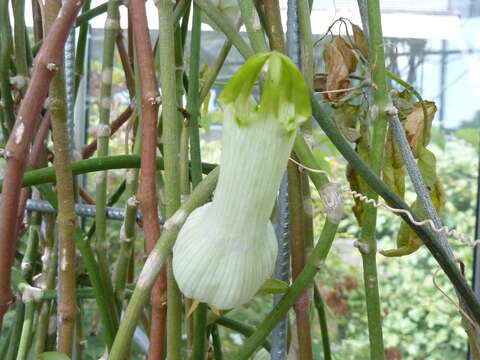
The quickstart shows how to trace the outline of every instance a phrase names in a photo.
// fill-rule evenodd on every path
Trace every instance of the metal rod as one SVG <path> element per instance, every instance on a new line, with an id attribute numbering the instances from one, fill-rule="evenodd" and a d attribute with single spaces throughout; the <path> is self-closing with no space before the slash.
<path id="1" fill-rule="evenodd" d="M 46 201 L 29 199 L 27 202 L 27 210 L 40 212 L 47 213 L 56 213 L 56 211 L 50 203 Z M 96 207 L 93 205 L 79 204 L 75 204 L 75 210 L 77 215 L 83 217 L 95 217 L 96 211 Z M 125 210 L 123 208 L 111 207 L 107 207 L 107 219 L 123 221 L 124 215 Z M 142 222 L 142 215 L 139 213 L 137 216 L 137 221 Z M 159 213 L 159 218 L 162 224 L 163 222 L 163 217 Z"/>

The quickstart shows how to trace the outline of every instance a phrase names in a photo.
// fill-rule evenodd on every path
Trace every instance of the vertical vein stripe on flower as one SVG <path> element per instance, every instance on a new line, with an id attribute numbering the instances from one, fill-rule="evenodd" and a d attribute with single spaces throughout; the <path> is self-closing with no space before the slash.
<path id="1" fill-rule="evenodd" d="M 187 219 L 179 234 L 173 250 L 173 272 L 180 289 L 187 297 L 211 304 L 220 309 L 227 309 L 241 305 L 250 300 L 261 286 L 273 273 L 277 249 L 277 243 L 270 218 L 282 176 L 289 158 L 298 126 L 311 115 L 307 86 L 301 73 L 288 58 L 277 52 L 254 55 L 235 73 L 221 94 L 220 100 L 224 113 L 221 162 L 219 179 L 213 201 L 195 210 Z M 265 74 L 261 99 L 258 105 L 252 97 L 254 86 L 261 73 Z"/>

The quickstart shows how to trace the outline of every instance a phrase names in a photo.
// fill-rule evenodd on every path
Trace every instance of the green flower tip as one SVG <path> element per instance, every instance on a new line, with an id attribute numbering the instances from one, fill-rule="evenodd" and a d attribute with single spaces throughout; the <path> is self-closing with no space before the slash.
<path id="1" fill-rule="evenodd" d="M 219 101 L 225 111 L 231 112 L 239 125 L 247 125 L 258 119 L 262 119 L 272 115 L 280 121 L 288 133 L 294 132 L 300 124 L 307 120 L 311 115 L 311 107 L 308 87 L 300 71 L 289 58 L 277 52 L 257 54 L 249 58 L 232 77 L 225 87 L 220 96 Z M 254 85 L 263 69 L 265 73 L 260 104 L 255 101 L 252 96 Z"/>

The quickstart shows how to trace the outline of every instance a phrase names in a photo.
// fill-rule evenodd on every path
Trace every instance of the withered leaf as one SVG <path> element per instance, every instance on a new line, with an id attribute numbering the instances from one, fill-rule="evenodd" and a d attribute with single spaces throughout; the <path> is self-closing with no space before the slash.
<path id="1" fill-rule="evenodd" d="M 349 43 L 340 37 L 336 37 L 329 43 L 325 47 L 324 54 L 324 58 L 326 66 L 327 77 L 326 84 L 326 91 L 339 90 L 349 88 L 350 83 L 349 78 L 349 74 L 355 71 L 357 64 L 357 59 Z M 334 92 L 324 94 L 324 99 L 327 101 L 336 101 L 342 98 L 347 92 Z"/>
<path id="2" fill-rule="evenodd" d="M 404 125 L 407 138 L 414 154 L 416 157 L 418 155 L 418 151 L 420 147 L 428 144 L 431 136 L 431 129 L 432 121 L 435 115 L 437 108 L 434 102 L 424 101 L 427 111 L 427 131 L 424 135 L 424 115 L 421 103 L 417 102 L 409 114 L 405 114 L 406 116 Z"/>
<path id="3" fill-rule="evenodd" d="M 339 107 L 333 109 L 333 118 L 338 127 L 340 131 L 345 137 L 345 138 L 351 142 L 356 142 L 361 136 L 359 131 L 357 128 L 357 124 L 362 113 L 361 114 L 362 109 L 361 105 L 357 105 L 346 103 Z"/>
<path id="4" fill-rule="evenodd" d="M 392 130 L 389 129 L 385 145 L 385 151 L 383 168 L 382 175 L 384 182 L 388 185 L 402 198 L 404 198 L 405 188 L 405 182 L 406 170 L 403 159 L 399 150 L 393 138 Z"/>
<path id="5" fill-rule="evenodd" d="M 352 23 L 353 24 L 351 24 L 354 36 L 355 44 L 362 54 L 364 56 L 368 59 L 368 44 L 366 38 L 362 29 L 358 26 Z"/>

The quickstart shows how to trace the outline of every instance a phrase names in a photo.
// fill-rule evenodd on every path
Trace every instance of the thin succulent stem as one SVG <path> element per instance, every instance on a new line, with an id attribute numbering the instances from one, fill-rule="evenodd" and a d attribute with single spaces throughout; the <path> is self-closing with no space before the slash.
<path id="1" fill-rule="evenodd" d="M 372 62 L 373 72 L 373 82 L 377 85 L 373 95 L 377 117 L 372 119 L 373 125 L 373 132 L 371 145 L 368 157 L 368 161 L 373 172 L 379 176 L 383 162 L 384 147 L 388 120 L 385 110 L 389 100 L 386 74 L 385 61 L 380 9 L 378 0 L 368 1 L 368 18 L 371 54 L 370 58 Z M 379 289 L 376 260 L 377 252 L 376 226 L 377 210 L 374 206 L 367 204 L 362 219 L 362 229 L 359 241 L 363 246 L 360 252 L 362 256 L 364 283 L 370 345 L 370 358 L 377 360 L 384 359 L 384 351 Z M 365 195 L 375 200 L 379 197 L 369 188 Z"/>
<path id="2" fill-rule="evenodd" d="M 315 284 L 314 289 L 314 304 L 317 311 L 318 318 L 321 332 L 324 360 L 331 360 L 332 358 L 330 346 L 330 342 L 328 330 L 327 321 L 325 311 L 325 306 L 322 298 L 317 286 Z"/>
<path id="3" fill-rule="evenodd" d="M 125 76 L 126 86 L 129 92 L 131 98 L 135 98 L 135 91 L 134 76 L 132 66 L 129 60 L 128 54 L 123 38 L 123 33 L 120 29 L 116 38 L 116 43 L 118 52 L 124 72 Z"/>
<path id="4" fill-rule="evenodd" d="M 138 203 L 134 196 L 128 198 L 125 205 L 125 214 L 124 221 L 121 228 L 120 235 L 121 248 L 117 260 L 115 267 L 115 274 L 114 278 L 115 284 L 115 298 L 120 305 L 123 301 L 125 296 L 125 288 L 127 277 L 127 272 L 129 265 L 131 251 L 135 237 L 135 228 Z M 127 172 L 127 177 L 134 175 Z"/>
<path id="5" fill-rule="evenodd" d="M 215 323 L 222 326 L 235 331 L 243 335 L 247 338 L 251 336 L 255 333 L 255 328 L 242 323 L 227 317 L 223 316 L 218 318 Z M 264 347 L 267 351 L 271 351 L 271 345 L 266 339 L 258 345 Z"/>
<path id="6" fill-rule="evenodd" d="M 81 24 L 79 29 L 77 47 L 75 53 L 75 63 L 74 67 L 75 71 L 74 80 L 75 98 L 76 97 L 81 80 L 83 78 L 87 41 L 88 30 L 89 24 L 86 22 Z M 86 12 L 90 9 L 91 0 L 85 0 L 82 10 L 82 14 Z"/>
<path id="7" fill-rule="evenodd" d="M 264 32 L 260 22 L 259 16 L 256 9 L 254 4 L 254 0 L 240 0 L 239 4 L 245 24 L 250 43 L 253 49 L 256 53 L 260 52 L 264 52 L 268 51 L 268 47 L 266 41 Z"/>
<path id="8" fill-rule="evenodd" d="M 281 14 L 279 5 L 278 0 L 263 0 L 264 9 L 266 24 L 267 26 L 266 30 L 269 37 L 270 47 L 273 50 L 283 53 L 285 53 L 285 43 L 283 27 L 281 20 Z"/>
<path id="9" fill-rule="evenodd" d="M 199 117 L 199 76 L 201 29 L 201 10 L 197 4 L 193 4 L 193 14 L 191 36 L 190 61 L 188 97 L 187 102 L 187 110 L 189 114 L 188 120 L 190 140 L 191 173 L 192 185 L 194 189 L 202 179 L 201 157 L 200 146 L 199 127 L 198 123 Z"/>
<path id="10" fill-rule="evenodd" d="M 287 167 L 288 181 L 288 198 L 290 217 L 289 228 L 290 226 L 292 279 L 295 280 L 304 267 L 306 258 L 305 229 L 303 209 L 303 186 L 302 177 L 297 166 L 290 162 Z M 298 354 L 299 359 L 304 360 L 310 360 L 313 358 L 310 325 L 309 297 L 310 297 L 308 286 L 295 303 L 294 307 L 299 347 Z"/>
<path id="11" fill-rule="evenodd" d="M 37 305 L 35 302 L 31 301 L 25 304 L 25 313 L 19 345 L 16 358 L 18 360 L 22 360 L 27 359 L 28 353 L 30 347 L 33 334 L 32 331 L 34 318 Z"/>
<path id="12" fill-rule="evenodd" d="M 135 48 L 141 91 L 142 115 L 142 162 L 139 189 L 137 195 L 144 218 L 144 229 L 147 251 L 153 249 L 160 236 L 160 228 L 158 219 L 156 185 L 156 165 L 157 125 L 158 95 L 153 56 L 153 51 L 150 45 L 150 39 L 144 1 L 133 1 L 130 11 L 134 31 Z M 160 280 L 155 286 L 152 296 L 152 322 L 150 333 L 149 359 L 160 358 L 163 354 L 164 344 L 162 340 L 164 321 L 162 301 L 158 296 L 163 289 L 163 284 Z M 165 102 L 162 107 L 165 108 Z"/>
<path id="13" fill-rule="evenodd" d="M 288 178 L 288 197 L 290 213 L 290 219 L 292 273 L 292 278 L 294 281 L 305 265 L 306 258 L 313 245 L 313 231 L 312 204 L 308 177 L 301 173 L 293 163 L 289 163 L 287 168 Z M 313 80 L 313 59 L 309 59 L 302 50 L 308 47 L 312 48 L 310 23 L 309 22 L 309 11 L 305 14 L 308 19 L 303 19 L 303 29 L 300 29 L 300 21 L 298 3 L 294 0 L 288 0 L 287 37 L 287 50 L 294 63 L 301 68 L 309 87 L 312 88 Z M 310 317 L 310 308 L 311 288 L 307 287 L 294 306 L 298 344 L 298 358 L 304 360 L 309 360 L 313 359 Z M 311 130 L 311 119 L 302 125 L 302 129 L 307 132 Z M 310 72 L 305 69 L 305 61 L 312 62 Z M 303 6 L 309 6 L 304 1 Z"/>
<path id="14" fill-rule="evenodd" d="M 73 184 L 73 177 L 71 171 L 70 146 L 67 125 L 67 107 L 65 89 L 65 78 L 63 70 L 63 60 L 61 56 L 57 65 L 59 69 L 51 81 L 49 92 L 49 109 L 51 116 L 51 125 L 54 142 L 53 146 L 55 155 L 54 161 L 57 180 L 58 208 L 58 213 L 57 217 L 59 242 L 58 247 L 60 262 L 58 288 L 59 295 L 58 308 L 58 337 L 57 350 L 70 356 L 73 349 L 77 305 L 76 300 L 75 251 L 74 230 L 76 222 L 74 189 Z M 48 30 L 56 18 L 61 6 L 60 2 L 52 1 L 46 4 L 46 26 Z"/>
<path id="15" fill-rule="evenodd" d="M 164 178 L 165 186 L 165 205 L 167 218 L 171 217 L 180 206 L 180 193 L 178 157 L 180 148 L 180 129 L 177 110 L 177 94 L 175 76 L 172 66 L 175 62 L 175 50 L 173 4 L 170 0 L 159 0 L 157 4 L 159 17 L 159 53 L 162 96 L 162 133 L 165 164 Z M 171 360 L 181 359 L 181 296 L 170 269 L 167 265 L 167 357 Z"/>
<path id="16" fill-rule="evenodd" d="M 99 107 L 99 124 L 97 132 L 97 156 L 108 156 L 109 150 L 111 98 L 115 45 L 115 41 L 120 27 L 119 22 L 119 0 L 108 0 L 107 16 L 104 28 L 103 55 L 101 77 Z M 108 173 L 106 170 L 97 172 L 95 182 L 96 187 L 95 196 L 96 207 L 95 228 L 95 250 L 99 268 L 98 270 L 108 299 L 113 307 L 115 306 L 113 289 L 108 256 L 107 231 L 106 210 Z"/>
<path id="17" fill-rule="evenodd" d="M 218 326 L 215 324 L 213 324 L 209 326 L 209 330 L 212 340 L 212 344 L 214 355 L 214 360 L 222 360 L 224 359 L 223 355 L 221 339 L 218 329 Z"/>
<path id="18" fill-rule="evenodd" d="M 132 106 L 128 106 L 110 125 L 109 130 L 110 136 L 114 135 L 131 117 L 133 114 L 133 110 Z M 88 159 L 93 155 L 97 149 L 98 143 L 98 139 L 94 139 L 91 143 L 82 148 L 82 159 Z"/>
<path id="19" fill-rule="evenodd" d="M 35 67 L 24 98 L 20 106 L 16 123 L 13 129 L 12 134 L 7 143 L 5 151 L 10 155 L 6 163 L 2 193 L 3 200 L 0 204 L 0 231 L 3 237 L 0 246 L 0 252 L 7 255 L 0 258 L 0 326 L 3 321 L 3 316 L 12 298 L 10 287 L 10 274 L 13 262 L 13 257 L 16 240 L 16 212 L 19 199 L 22 179 L 28 155 L 28 148 L 36 128 L 36 124 L 46 96 L 49 84 L 59 67 L 59 62 L 63 54 L 63 47 L 74 19 L 82 4 L 83 1 L 67 0 L 62 7 L 62 17 L 58 17 L 53 24 L 41 49 L 36 58 Z"/>
<path id="20" fill-rule="evenodd" d="M 194 332 L 193 343 L 192 360 L 204 360 L 205 356 L 206 348 L 206 331 L 207 309 L 207 304 L 203 303 L 200 303 L 195 311 L 193 315 L 193 321 L 194 325 L 193 334 Z"/>
<path id="21" fill-rule="evenodd" d="M 323 228 L 319 239 L 316 245 L 308 259 L 302 271 L 279 302 L 253 334 L 247 339 L 239 351 L 232 357 L 236 360 L 247 359 L 255 352 L 275 326 L 294 304 L 298 298 L 312 282 L 315 275 L 321 266 L 329 251 L 338 227 L 338 223 L 327 220 Z"/>
<path id="22" fill-rule="evenodd" d="M 1 98 L 0 109 L 2 112 L 3 117 L 2 126 L 4 141 L 7 139 L 14 124 L 15 120 L 14 106 L 11 92 L 10 81 L 10 66 L 12 51 L 13 47 L 9 11 L 8 4 L 9 0 L 1 0 L 0 3 L 0 70 L 0 88 Z"/>
<path id="23" fill-rule="evenodd" d="M 17 75 L 28 77 L 29 73 L 28 69 L 27 50 L 27 46 L 30 44 L 27 44 L 26 29 L 24 16 L 25 8 L 25 0 L 13 1 L 13 9 L 15 22 L 14 29 L 15 57 L 15 62 L 17 73 Z"/>
<path id="24" fill-rule="evenodd" d="M 43 37 L 43 21 L 41 13 L 40 4 L 36 1 L 32 1 L 32 9 L 33 25 L 33 29 L 34 43 L 36 43 L 40 41 Z M 31 49 L 32 51 L 33 53 L 33 49 Z"/>
<path id="25" fill-rule="evenodd" d="M 45 244 L 42 257 L 42 276 L 46 279 L 44 291 L 53 290 L 55 286 L 56 273 L 58 257 L 57 244 L 54 232 L 55 232 L 55 216 L 51 214 L 44 215 L 45 229 Z M 35 339 L 33 349 L 33 357 L 36 358 L 40 353 L 44 352 L 48 329 L 50 314 L 50 301 L 44 300 L 39 303 L 39 311 L 35 333 Z"/>
<path id="26" fill-rule="evenodd" d="M 247 58 L 254 54 L 249 45 L 245 42 L 238 31 L 230 23 L 226 17 L 221 14 L 209 0 L 194 0 L 197 5 L 208 15 L 231 41 L 243 57 Z"/>
<path id="27" fill-rule="evenodd" d="M 15 313 L 13 321 L 12 330 L 9 341 L 7 353 L 5 360 L 12 360 L 16 359 L 16 357 L 18 350 L 22 328 L 23 328 L 23 324 L 25 313 L 25 304 L 20 301 L 15 305 Z"/>
<path id="28" fill-rule="evenodd" d="M 395 208 L 403 209 L 411 213 L 416 222 L 421 218 L 413 210 L 384 183 L 358 155 L 325 113 L 320 106 L 313 93 L 311 93 L 311 100 L 313 116 L 327 136 L 346 160 L 359 174 L 363 178 L 370 188 L 383 198 L 388 205 Z M 451 260 L 442 246 L 435 241 L 435 237 L 430 230 L 424 227 L 413 224 L 408 217 L 403 213 L 399 215 L 406 221 L 415 233 L 419 236 L 445 273 L 471 313 L 476 322 L 480 324 L 480 303 L 462 274 L 459 269 L 457 264 Z"/>
<path id="29" fill-rule="evenodd" d="M 200 91 L 199 99 L 199 103 L 203 103 L 209 93 L 210 89 L 214 84 L 217 77 L 230 51 L 232 46 L 232 42 L 227 39 L 220 50 L 217 58 L 215 62 L 209 71 L 206 78 Z"/>
<path id="30" fill-rule="evenodd" d="M 82 12 L 82 14 L 78 16 L 75 22 L 75 26 L 80 26 L 88 22 L 95 17 L 107 12 L 108 6 L 108 2 L 106 2 L 92 9 Z"/>
<path id="31" fill-rule="evenodd" d="M 180 228 L 188 215 L 196 208 L 208 201 L 216 185 L 219 173 L 218 167 L 202 180 L 202 181 L 174 215 L 167 220 L 163 231 L 161 237 L 150 254 L 140 274 L 133 294 L 121 323 L 110 354 L 110 360 L 117 360 L 124 359 L 125 351 L 128 347 L 130 343 L 142 310 L 148 300 L 149 294 L 158 275 L 164 264 L 166 259 L 170 253 Z"/>
<path id="32" fill-rule="evenodd" d="M 73 175 L 79 175 L 98 171 L 116 169 L 136 169 L 140 168 L 141 158 L 139 155 L 118 155 L 101 158 L 94 158 L 72 162 L 72 171 Z M 25 176 L 21 182 L 21 186 L 25 187 L 47 183 L 56 182 L 55 170 L 53 166 L 25 172 Z M 202 166 L 204 173 L 209 173 L 215 168 L 215 164 L 203 163 Z M 163 158 L 158 157 L 156 160 L 156 167 L 160 170 L 164 169 L 164 163 Z M 0 185 L 2 185 L 3 181 L 0 181 Z"/>

